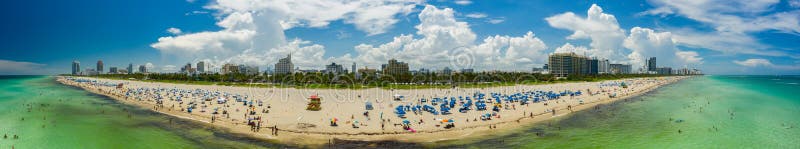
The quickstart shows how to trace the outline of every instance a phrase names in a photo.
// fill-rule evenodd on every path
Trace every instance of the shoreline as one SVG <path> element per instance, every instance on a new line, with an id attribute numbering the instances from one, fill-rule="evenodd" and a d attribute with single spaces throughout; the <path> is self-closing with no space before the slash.
<path id="1" fill-rule="evenodd" d="M 523 115 L 509 116 L 511 112 L 521 112 L 517 109 L 499 112 L 505 116 L 494 120 L 463 124 L 463 120 L 458 123 L 459 127 L 450 129 L 428 128 L 423 128 L 415 133 L 404 131 L 390 131 L 370 129 L 354 133 L 346 131 L 334 131 L 337 129 L 346 127 L 346 123 L 339 127 L 329 127 L 321 124 L 316 128 L 325 127 L 314 130 L 292 129 L 291 124 L 287 125 L 279 122 L 274 126 L 283 127 L 279 131 L 279 135 L 273 135 L 266 132 L 250 132 L 248 126 L 236 119 L 223 119 L 211 124 L 210 117 L 199 114 L 191 114 L 177 110 L 159 108 L 153 102 L 141 101 L 126 99 L 122 93 L 112 87 L 99 86 L 68 81 L 65 77 L 60 76 L 55 79 L 63 84 L 80 88 L 87 91 L 114 99 L 123 103 L 150 110 L 174 117 L 195 121 L 225 129 L 232 133 L 248 135 L 259 139 L 274 140 L 280 143 L 304 146 L 319 146 L 334 143 L 333 140 L 376 141 L 393 141 L 415 143 L 428 143 L 447 140 L 453 140 L 467 138 L 473 138 L 507 132 L 546 120 L 570 114 L 567 105 L 574 111 L 581 111 L 601 104 L 605 104 L 624 99 L 635 97 L 641 95 L 665 85 L 670 84 L 690 77 L 660 77 L 655 79 L 647 78 L 636 78 L 642 80 L 667 80 L 663 82 L 658 82 L 637 86 L 629 92 L 620 91 L 621 96 L 614 98 L 603 98 L 602 94 L 594 100 L 585 95 L 579 97 L 581 101 L 585 99 L 590 101 L 580 104 L 571 99 L 560 104 L 557 100 L 551 107 L 556 110 L 555 115 L 548 112 L 536 112 L 533 117 L 525 116 L 528 112 L 523 110 Z M 597 82 L 584 82 L 582 83 L 573 83 L 542 85 L 516 85 L 511 88 L 548 88 L 558 86 L 574 87 L 584 85 L 597 84 Z M 194 87 L 199 85 L 184 85 L 164 83 L 150 83 L 138 82 L 145 85 Z M 364 107 L 358 103 L 350 102 L 343 106 L 347 108 Z M 509 87 L 494 87 L 480 90 L 503 91 Z M 533 103 L 534 108 L 523 108 L 520 104 L 520 109 L 541 109 L 543 103 Z M 242 90 L 242 87 L 231 87 L 205 86 L 215 88 L 232 88 Z M 293 112 L 306 113 L 305 109 L 299 109 L 295 107 Z M 305 90 L 307 89 L 291 89 L 286 93 L 295 93 L 291 91 Z M 331 105 L 324 102 L 323 109 Z M 318 95 L 320 91 L 330 91 L 332 90 L 315 90 Z M 271 119 L 285 120 L 278 116 Z M 138 83 L 135 81 L 122 81 L 128 83 Z M 283 103 L 298 102 L 298 101 L 283 101 Z M 383 101 L 389 103 L 391 108 L 392 101 Z M 326 122 L 325 118 L 321 118 L 322 123 Z M 424 90 L 439 90 L 437 89 L 420 89 Z M 486 126 L 496 126 L 491 129 Z M 621 79 L 625 80 L 637 80 L 635 79 Z M 392 117 L 391 112 L 388 117 Z M 288 98 L 292 96 L 287 94 Z M 397 129 L 393 127 L 389 129 Z M 472 116 L 467 114 L 463 115 Z"/>

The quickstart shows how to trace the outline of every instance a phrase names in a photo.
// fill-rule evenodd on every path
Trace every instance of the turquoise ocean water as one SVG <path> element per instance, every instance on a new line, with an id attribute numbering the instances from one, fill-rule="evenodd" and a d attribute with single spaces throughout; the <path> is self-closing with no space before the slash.
<path id="1" fill-rule="evenodd" d="M 656 90 L 639 97 L 600 106 L 595 110 L 587 110 L 520 129 L 514 132 L 482 137 L 422 144 L 410 144 L 398 142 L 347 142 L 332 147 L 420 147 L 467 148 L 800 148 L 800 76 L 706 76 L 691 78 Z M 0 148 L 64 148 L 277 148 L 292 147 L 230 134 L 220 130 L 117 103 L 110 99 L 56 83 L 50 76 L 0 76 L 0 135 L 8 134 L 9 139 L 0 139 Z M 15 134 L 21 138 L 12 139 Z"/>
<path id="2" fill-rule="evenodd" d="M 7 134 L 9 139 L 0 139 L 0 148 L 9 148 L 13 146 L 17 149 L 42 148 L 108 149 L 143 148 L 233 148 L 282 147 L 279 145 L 266 143 L 262 141 L 235 135 L 194 123 L 118 103 L 109 98 L 89 93 L 78 88 L 58 84 L 52 77 L 44 76 L 0 76 L 0 122 L 0 137 Z M 13 135 L 18 135 L 20 139 L 13 139 Z"/>

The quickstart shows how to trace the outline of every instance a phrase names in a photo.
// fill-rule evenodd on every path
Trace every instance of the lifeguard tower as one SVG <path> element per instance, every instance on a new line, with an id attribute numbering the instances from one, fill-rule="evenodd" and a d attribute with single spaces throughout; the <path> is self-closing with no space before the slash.
<path id="1" fill-rule="evenodd" d="M 317 111 L 321 110 L 321 98 L 317 95 L 312 95 L 309 97 L 309 101 L 308 105 L 307 110 L 312 111 Z"/>

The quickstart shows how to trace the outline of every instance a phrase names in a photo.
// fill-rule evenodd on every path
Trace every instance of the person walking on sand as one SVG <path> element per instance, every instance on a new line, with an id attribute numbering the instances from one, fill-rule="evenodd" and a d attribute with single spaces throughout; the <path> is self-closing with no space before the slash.
<path id="1" fill-rule="evenodd" d="M 277 129 L 277 124 L 275 127 L 275 136 L 277 136 L 279 131 L 278 127 Z"/>

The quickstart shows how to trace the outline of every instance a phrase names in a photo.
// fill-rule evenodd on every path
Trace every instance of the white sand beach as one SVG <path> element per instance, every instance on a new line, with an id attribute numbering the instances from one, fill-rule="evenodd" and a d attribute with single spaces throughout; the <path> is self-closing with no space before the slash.
<path id="1" fill-rule="evenodd" d="M 376 141 L 387 140 L 410 142 L 427 142 L 480 136 L 501 131 L 509 131 L 526 125 L 560 116 L 602 104 L 638 95 L 667 84 L 686 78 L 683 76 L 615 80 L 611 81 L 551 84 L 541 85 L 523 85 L 483 88 L 426 89 L 392 90 L 375 88 L 354 90 L 350 89 L 310 89 L 237 87 L 213 85 L 193 85 L 105 79 L 85 77 L 72 78 L 64 77 L 57 77 L 58 81 L 64 84 L 79 87 L 91 92 L 105 95 L 124 103 L 138 106 L 181 118 L 189 119 L 228 129 L 232 132 L 250 135 L 257 138 L 269 139 L 290 144 L 319 145 L 327 143 L 333 139 Z M 394 109 L 400 105 L 422 105 L 431 104 L 433 98 L 462 98 L 470 97 L 475 100 L 474 93 L 483 93 L 487 102 L 487 110 L 480 111 L 474 108 L 461 113 L 458 108 L 465 104 L 460 99 L 447 115 L 435 114 L 423 111 L 418 114 L 408 110 L 404 118 L 399 118 Z M 500 102 L 501 108 L 496 112 L 492 110 L 495 100 L 490 93 L 509 95 L 534 91 L 552 92 L 559 93 L 564 91 L 583 92 L 578 96 L 561 96 L 557 99 L 544 100 L 523 105 L 519 102 Z M 308 98 L 313 95 L 321 96 L 321 111 L 306 111 L 309 102 Z M 247 125 L 248 119 L 261 119 L 260 130 L 256 133 Z M 204 100 L 198 91 L 221 94 L 208 101 Z M 246 96 L 248 105 L 234 101 L 233 95 Z M 125 95 L 130 91 L 145 88 L 152 90 L 134 95 Z M 408 125 L 414 132 L 402 128 L 404 119 L 409 121 Z M 186 110 L 190 103 L 196 103 L 195 109 L 190 113 Z M 366 102 L 370 102 L 375 109 L 365 110 Z M 482 120 L 481 115 L 491 114 L 491 120 Z M 444 128 L 452 118 L 454 127 Z M 337 119 L 338 126 L 330 126 L 333 118 Z M 226 102 L 220 105 L 216 102 L 222 97 Z M 402 100 L 394 100 L 395 95 L 403 96 Z M 162 99 L 158 105 L 156 94 L 160 95 Z M 278 127 L 277 135 L 273 133 L 272 127 Z M 625 81 L 627 89 L 618 85 Z M 113 85 L 123 83 L 122 88 Z M 434 105 L 436 110 L 440 109 L 438 105 Z M 428 102 L 419 102 L 424 98 Z M 181 95 L 181 101 L 176 100 Z M 217 114 L 212 113 L 216 108 Z M 259 100 L 264 103 L 258 105 Z M 76 79 L 83 80 L 77 83 Z"/>

